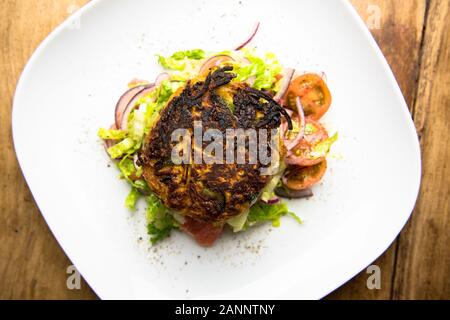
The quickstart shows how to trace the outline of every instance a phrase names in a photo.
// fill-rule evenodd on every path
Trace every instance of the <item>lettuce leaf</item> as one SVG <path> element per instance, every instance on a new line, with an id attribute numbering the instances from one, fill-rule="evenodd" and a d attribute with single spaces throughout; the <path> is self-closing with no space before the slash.
<path id="1" fill-rule="evenodd" d="M 311 159 L 315 159 L 327 156 L 330 150 L 332 145 L 338 140 L 338 133 L 335 133 L 333 136 L 317 144 L 313 149 L 310 154 Z"/>
<path id="2" fill-rule="evenodd" d="M 141 195 L 139 191 L 135 188 L 133 187 L 130 191 L 130 192 L 126 198 L 125 202 L 125 206 L 129 209 L 133 211 L 135 210 L 135 207 L 137 202 Z"/>
<path id="3" fill-rule="evenodd" d="M 170 80 L 164 80 L 158 89 L 157 94 L 156 103 L 160 106 L 164 105 L 169 100 L 172 95 L 180 85 L 169 81 Z"/>
<path id="4" fill-rule="evenodd" d="M 120 140 L 124 139 L 127 135 L 127 132 L 123 130 L 108 129 L 100 128 L 98 131 L 98 135 L 101 139 L 108 140 Z"/>
<path id="5" fill-rule="evenodd" d="M 138 143 L 139 143 L 143 140 L 145 125 L 145 113 L 142 109 L 137 109 L 133 111 L 133 112 L 130 116 L 128 124 L 128 131 L 129 135 L 132 139 Z"/>
<path id="6" fill-rule="evenodd" d="M 204 58 L 205 56 L 205 51 L 201 49 L 192 49 L 194 50 L 178 51 L 172 54 L 171 58 L 175 59 L 176 60 L 181 60 L 186 58 L 190 59 L 199 60 Z"/>
<path id="7" fill-rule="evenodd" d="M 279 63 L 275 55 L 271 53 L 267 53 L 263 58 L 257 56 L 254 51 L 248 50 L 244 50 L 244 56 L 251 64 L 240 67 L 241 66 L 236 66 L 234 71 L 237 75 L 236 81 L 245 81 L 252 77 L 256 78 L 254 79 L 253 87 L 260 90 L 262 89 L 269 90 L 274 88 L 278 81 L 276 77 L 277 75 L 282 73 L 283 68 Z"/>
<path id="8" fill-rule="evenodd" d="M 185 69 L 186 65 L 186 63 L 182 61 L 177 60 L 173 58 L 169 57 L 166 58 L 160 55 L 158 55 L 158 63 L 164 68 L 170 70 L 177 70 L 181 71 Z"/>
<path id="9" fill-rule="evenodd" d="M 107 151 L 110 155 L 112 159 L 116 159 L 122 156 L 131 150 L 132 150 L 135 145 L 135 141 L 131 138 L 128 137 L 123 140 L 117 144 L 109 148 L 108 149 Z"/>
<path id="10" fill-rule="evenodd" d="M 186 60 L 202 60 L 205 56 L 205 52 L 200 49 L 192 49 L 194 50 L 179 51 L 175 52 L 169 57 L 165 57 L 161 55 L 158 55 L 158 61 L 161 66 L 166 69 L 171 70 L 183 71 L 187 67 Z"/>
<path id="11" fill-rule="evenodd" d="M 122 177 L 127 179 L 133 174 L 136 172 L 136 168 L 135 168 L 133 160 L 128 157 L 130 156 L 127 155 L 118 163 L 118 167 L 122 175 Z"/>
<path id="12" fill-rule="evenodd" d="M 131 182 L 132 186 L 139 190 L 141 193 L 145 194 L 149 194 L 150 192 L 150 190 L 147 183 L 144 179 L 139 179 L 135 181 L 133 181 Z"/>
<path id="13" fill-rule="evenodd" d="M 292 212 L 287 213 L 299 224 L 303 224 L 304 223 L 303 220 L 294 213 Z"/>
<path id="14" fill-rule="evenodd" d="M 142 175 L 142 168 L 137 168 L 135 167 L 133 159 L 130 158 L 130 155 L 126 155 L 118 164 L 118 167 L 122 175 L 122 178 L 124 178 L 130 182 L 132 185 L 134 181 L 130 181 L 130 177 L 134 175 L 134 178 L 140 178 Z"/>
<path id="15" fill-rule="evenodd" d="M 257 203 L 250 208 L 250 210 L 246 224 L 247 228 L 259 223 L 271 222 L 274 227 L 280 227 L 280 218 L 288 214 L 293 217 L 294 217 L 297 222 L 302 223 L 301 219 L 291 212 L 289 212 L 288 207 L 286 203 L 281 203 L 273 205 L 270 205 L 262 203 Z"/>
<path id="16" fill-rule="evenodd" d="M 228 219 L 227 224 L 230 225 L 235 233 L 242 231 L 245 227 L 246 222 L 249 214 L 249 211 L 246 211 L 241 214 L 232 218 Z"/>
<path id="17" fill-rule="evenodd" d="M 145 119 L 145 124 L 144 135 L 148 134 L 148 133 L 155 122 L 160 112 L 170 99 L 174 92 L 182 85 L 179 83 L 173 82 L 166 80 L 161 83 L 159 88 L 155 92 L 155 96 L 152 102 L 146 104 Z"/>
<path id="18" fill-rule="evenodd" d="M 251 226 L 258 223 L 268 222 L 268 221 L 272 222 L 272 226 L 279 226 L 279 221 L 282 216 L 286 215 L 289 211 L 287 205 L 284 203 L 272 205 L 269 205 L 261 203 L 257 203 L 250 208 L 250 210 L 247 221 L 247 226 Z"/>
<path id="19" fill-rule="evenodd" d="M 170 235 L 171 230 L 175 227 L 175 223 L 174 219 L 167 209 L 157 197 L 152 194 L 146 198 L 147 204 L 147 229 L 150 236 L 151 243 L 154 244 Z"/>

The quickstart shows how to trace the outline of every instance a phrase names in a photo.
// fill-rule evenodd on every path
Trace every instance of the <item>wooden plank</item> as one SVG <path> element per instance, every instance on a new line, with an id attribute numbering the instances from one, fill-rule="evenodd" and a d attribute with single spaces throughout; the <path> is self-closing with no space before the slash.
<path id="1" fill-rule="evenodd" d="M 421 44 L 426 4 L 425 0 L 404 1 L 388 0 L 351 0 L 352 3 L 368 26 L 387 59 L 399 83 L 408 105 L 412 107 L 417 85 L 420 44 Z M 328 297 L 328 299 L 390 299 L 393 291 L 392 283 L 395 271 L 397 241 L 374 263 L 381 268 L 381 290 L 368 290 L 366 283 L 369 275 L 364 271 Z"/>
<path id="2" fill-rule="evenodd" d="M 0 72 L 2 79 L 0 86 L 0 140 L 0 172 L 2 188 L 0 195 L 0 281 L 0 299 L 22 299 L 45 298 L 50 299 L 73 298 L 96 298 L 84 281 L 80 290 L 69 291 L 66 286 L 66 268 L 71 264 L 57 243 L 37 209 L 19 169 L 13 148 L 11 132 L 11 106 L 14 90 L 21 71 L 34 50 L 47 34 L 51 31 L 75 9 L 88 1 L 84 0 L 42 0 L 36 1 L 21 0 L 17 1 L 2 1 L 0 8 Z"/>
<path id="3" fill-rule="evenodd" d="M 421 193 L 412 218 L 405 231 L 401 234 L 395 280 L 394 299 L 450 299 L 450 167 L 447 162 L 450 158 L 450 145 L 448 141 L 450 134 L 450 66 L 450 1 L 431 0 L 425 33 L 418 91 L 414 107 L 414 116 L 417 129 L 421 139 L 423 168 Z"/>
<path id="4" fill-rule="evenodd" d="M 417 87 L 419 56 L 419 51 L 422 37 L 426 7 L 426 0 L 411 0 L 407 1 L 387 0 L 350 0 L 363 19 L 368 25 L 372 34 L 381 48 L 395 75 L 409 106 L 412 106 Z M 376 25 L 376 17 L 379 12 L 380 26 Z"/>

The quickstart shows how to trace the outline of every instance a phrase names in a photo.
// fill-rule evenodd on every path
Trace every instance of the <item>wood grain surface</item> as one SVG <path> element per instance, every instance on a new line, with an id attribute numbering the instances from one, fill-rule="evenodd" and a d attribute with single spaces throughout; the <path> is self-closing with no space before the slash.
<path id="1" fill-rule="evenodd" d="M 380 266 L 382 279 L 380 290 L 368 290 L 366 283 L 369 275 L 364 271 L 330 295 L 327 299 L 450 299 L 450 166 L 446 163 L 450 157 L 450 90 L 450 0 L 351 0 L 379 44 L 395 74 L 409 106 L 421 139 L 423 166 L 423 178 L 420 196 L 411 220 L 396 241 L 374 264 Z M 96 296 L 84 281 L 80 290 L 69 290 L 66 285 L 68 275 L 66 271 L 71 264 L 55 240 L 37 208 L 20 171 L 14 152 L 11 133 L 11 112 L 14 90 L 22 69 L 34 50 L 47 34 L 88 0 L 0 0 L 0 164 L 0 172 L 2 191 L 0 195 L 0 299 L 95 299 Z"/>

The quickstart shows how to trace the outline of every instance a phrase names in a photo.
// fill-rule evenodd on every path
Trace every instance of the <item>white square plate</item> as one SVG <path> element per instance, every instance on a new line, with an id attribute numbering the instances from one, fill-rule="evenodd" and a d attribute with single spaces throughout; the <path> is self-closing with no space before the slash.
<path id="1" fill-rule="evenodd" d="M 239 298 L 321 298 L 348 280 L 382 254 L 404 226 L 414 206 L 420 183 L 420 151 L 417 136 L 406 105 L 394 77 L 374 40 L 350 4 L 344 1 L 252 1 L 101 0 L 92 1 L 54 31 L 36 51 L 23 73 L 16 91 L 13 113 L 13 135 L 19 162 L 39 208 L 61 246 L 100 298 L 209 298 L 214 299 Z M 262 24 L 254 43 L 262 51 L 276 52 L 283 64 L 301 70 L 326 72 L 334 102 L 324 121 L 331 131 L 338 131 L 340 138 L 334 149 L 328 172 L 322 184 L 316 187 L 314 199 L 290 202 L 290 208 L 306 221 L 301 227 L 289 218 L 283 218 L 281 228 L 275 229 L 268 225 L 237 235 L 225 234 L 212 249 L 201 248 L 185 235 L 178 233 L 154 248 L 147 243 L 142 207 L 136 214 L 128 213 L 123 204 L 129 186 L 117 179 L 118 171 L 110 163 L 96 134 L 99 127 L 111 124 L 115 102 L 131 78 L 152 79 L 159 71 L 154 54 L 168 54 L 177 50 L 195 48 L 218 51 L 232 48 L 248 35 L 256 20 Z"/>

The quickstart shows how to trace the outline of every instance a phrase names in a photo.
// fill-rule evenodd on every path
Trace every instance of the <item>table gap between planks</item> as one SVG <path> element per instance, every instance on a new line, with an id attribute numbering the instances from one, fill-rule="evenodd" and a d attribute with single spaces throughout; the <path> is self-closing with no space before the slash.
<path id="1" fill-rule="evenodd" d="M 423 180 L 419 199 L 411 219 L 398 238 L 384 254 L 373 263 L 381 268 L 381 290 L 369 290 L 367 286 L 368 275 L 365 270 L 330 295 L 326 299 L 397 299 L 450 298 L 450 189 L 450 167 L 446 162 L 450 157 L 450 148 L 447 140 L 450 135 L 450 39 L 450 0 L 412 0 L 406 1 L 384 0 L 350 0 L 369 27 L 396 75 L 415 122 L 421 141 L 423 165 Z M 25 64 L 39 43 L 60 23 L 78 8 L 85 4 L 88 0 L 25 0 L 9 1 L 3 0 L 0 9 L 0 72 L 2 79 L 0 101 L 0 172 L 2 191 L 0 198 L 0 299 L 96 299 L 96 295 L 84 281 L 80 290 L 68 290 L 66 285 L 67 277 L 66 269 L 71 263 L 57 243 L 39 212 L 21 173 L 14 153 L 11 130 L 11 117 L 12 99 L 17 81 Z"/>

